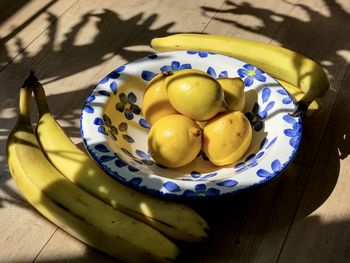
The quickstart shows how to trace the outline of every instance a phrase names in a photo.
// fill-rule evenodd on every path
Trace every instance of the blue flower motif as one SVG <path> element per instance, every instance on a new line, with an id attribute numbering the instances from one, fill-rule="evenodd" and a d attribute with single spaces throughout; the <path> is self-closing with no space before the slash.
<path id="1" fill-rule="evenodd" d="M 254 104 L 253 108 L 251 112 L 247 112 L 245 115 L 248 119 L 253 127 L 256 132 L 257 130 L 257 132 L 263 129 L 264 125 L 263 120 L 266 119 L 269 110 L 270 111 L 272 109 L 275 103 L 276 102 L 272 101 L 268 103 L 264 110 L 261 110 L 261 109 L 258 103 L 254 103 Z"/>
<path id="2" fill-rule="evenodd" d="M 192 68 L 191 64 L 182 64 L 181 66 L 180 62 L 176 61 L 172 61 L 171 64 L 172 65 L 166 65 L 160 68 L 161 73 L 162 72 L 167 71 L 178 71 L 186 69 L 190 69 Z"/>
<path id="3" fill-rule="evenodd" d="M 128 127 L 127 123 L 123 122 L 119 124 L 118 128 L 113 125 L 111 119 L 105 114 L 104 114 L 102 119 L 97 117 L 94 121 L 93 123 L 99 127 L 97 128 L 98 132 L 108 136 L 110 137 L 115 141 L 117 140 L 117 136 L 121 131 L 122 133 L 122 138 L 129 143 L 134 143 L 134 139 L 129 135 L 122 132 L 127 132 Z"/>
<path id="4" fill-rule="evenodd" d="M 103 114 L 102 119 L 100 118 L 95 118 L 93 123 L 98 126 L 97 131 L 98 129 L 98 132 L 103 134 L 109 136 L 115 141 L 117 140 L 118 130 L 112 123 L 111 119 L 105 114 Z"/>
<path id="5" fill-rule="evenodd" d="M 226 71 L 222 71 L 219 75 L 218 77 L 217 74 L 215 70 L 215 69 L 210 66 L 207 70 L 207 73 L 213 77 L 213 78 L 217 78 L 217 77 L 221 78 L 228 77 L 228 72 Z"/>
<path id="6" fill-rule="evenodd" d="M 209 56 L 207 55 L 214 55 L 216 54 L 212 52 L 196 51 L 187 51 L 187 54 L 193 55 L 198 54 L 198 56 L 201 58 L 205 58 Z"/>
<path id="7" fill-rule="evenodd" d="M 100 84 L 103 84 L 107 82 L 111 79 L 116 79 L 120 77 L 120 72 L 124 71 L 126 66 L 125 65 L 118 67 L 118 68 L 110 73 L 104 78 L 100 81 Z"/>
<path id="8" fill-rule="evenodd" d="M 197 184 L 195 187 L 195 191 L 189 190 L 184 191 L 184 196 L 189 197 L 201 197 L 212 196 L 216 196 L 220 194 L 220 190 L 213 188 L 209 188 L 208 190 L 205 184 Z"/>
<path id="9" fill-rule="evenodd" d="M 237 72 L 240 78 L 244 79 L 244 83 L 246 87 L 248 87 L 252 85 L 255 79 L 258 81 L 263 82 L 267 81 L 266 80 L 266 76 L 264 76 L 265 72 L 257 68 L 250 64 L 245 64 L 243 67 L 243 68 L 238 69 Z"/>
<path id="10" fill-rule="evenodd" d="M 130 120 L 134 118 L 134 114 L 137 115 L 141 114 L 141 110 L 138 105 L 136 105 L 137 98 L 136 95 L 132 92 L 131 92 L 127 95 L 124 93 L 119 94 L 119 97 L 120 101 L 116 104 L 116 108 L 119 112 L 123 112 L 126 119 Z"/>
<path id="11" fill-rule="evenodd" d="M 258 174 L 256 175 L 263 178 L 265 178 L 258 183 L 263 183 L 269 180 L 275 176 L 275 175 L 281 171 L 281 164 L 279 160 L 277 159 L 271 163 L 271 167 L 272 171 L 270 172 L 269 172 L 264 169 L 259 169 L 256 174 Z"/>
<path id="12" fill-rule="evenodd" d="M 293 100 L 292 99 L 286 90 L 282 89 L 280 89 L 276 91 L 279 93 L 279 94 L 287 96 L 288 97 L 283 98 L 282 103 L 287 105 L 291 103 L 292 103 Z"/>
<path id="13" fill-rule="evenodd" d="M 286 129 L 284 130 L 284 134 L 289 137 L 290 137 L 289 143 L 293 148 L 297 148 L 297 147 L 299 144 L 301 136 L 302 128 L 301 124 L 293 117 L 289 115 L 285 115 L 283 118 L 286 122 L 292 124 L 292 129 Z"/>

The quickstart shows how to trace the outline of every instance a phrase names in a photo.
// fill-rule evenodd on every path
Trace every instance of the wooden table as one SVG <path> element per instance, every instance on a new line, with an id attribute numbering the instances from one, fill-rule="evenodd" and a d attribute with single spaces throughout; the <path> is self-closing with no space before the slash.
<path id="1" fill-rule="evenodd" d="M 217 0 L 156 1 L 136 0 L 131 1 L 35 0 L 5 0 L 0 2 L 0 84 L 1 96 L 0 121 L 1 165 L 0 188 L 0 262 L 116 262 L 112 258 L 88 247 L 59 229 L 36 212 L 21 196 L 9 173 L 5 153 L 6 139 L 15 122 L 18 100 L 18 89 L 30 70 L 34 69 L 44 84 L 52 111 L 69 135 L 81 146 L 79 130 L 79 117 L 83 102 L 98 80 L 123 63 L 142 57 L 152 52 L 149 43 L 153 37 L 163 36 L 178 32 L 201 32 L 246 38 L 283 46 L 299 52 L 319 62 L 327 72 L 332 84 L 331 88 L 323 99 L 324 110 L 318 118 L 304 119 L 302 144 L 296 158 L 286 171 L 276 180 L 258 189 L 225 200 L 192 205 L 208 222 L 213 230 L 209 242 L 198 244 L 178 244 L 183 252 L 179 262 L 292 262 L 350 262 L 350 157 L 350 74 L 349 70 L 350 50 L 350 0 L 295 0 L 281 1 L 273 0 L 255 1 L 233 0 L 229 1 Z"/>

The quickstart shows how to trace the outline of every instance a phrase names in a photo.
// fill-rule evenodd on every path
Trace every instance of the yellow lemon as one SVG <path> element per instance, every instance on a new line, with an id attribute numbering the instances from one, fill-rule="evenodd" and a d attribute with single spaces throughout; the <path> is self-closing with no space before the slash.
<path id="1" fill-rule="evenodd" d="M 229 111 L 218 115 L 209 121 L 203 129 L 203 150 L 211 162 L 216 165 L 220 166 L 232 164 L 240 159 L 246 152 L 250 144 L 252 137 L 252 129 L 248 120 L 242 112 L 238 111 Z"/>
<path id="2" fill-rule="evenodd" d="M 155 121 L 164 116 L 172 114 L 176 114 L 178 112 L 174 108 L 169 102 L 164 82 L 167 76 L 167 73 L 160 73 L 151 80 L 146 87 L 143 97 L 142 107 L 142 111 L 143 115 L 150 125 L 154 125 Z"/>
<path id="3" fill-rule="evenodd" d="M 241 111 L 243 112 L 245 105 L 245 101 L 244 84 L 242 80 L 243 79 L 236 77 L 238 78 L 219 78 L 218 81 L 220 84 L 224 92 L 225 101 L 228 108 L 228 109 L 236 111 Z"/>
<path id="4" fill-rule="evenodd" d="M 192 119 L 199 121 L 207 120 L 213 117 L 218 113 L 226 110 L 226 106 L 224 100 L 223 90 L 217 80 L 212 77 L 208 74 L 199 70 L 191 69 L 185 69 L 174 73 L 165 80 L 165 84 L 169 100 L 175 109 L 180 113 Z"/>
<path id="5" fill-rule="evenodd" d="M 180 114 L 176 114 L 174 115 L 167 115 L 157 120 L 151 128 L 148 137 L 148 145 L 151 156 L 156 162 L 170 168 L 175 168 L 183 166 L 189 163 L 195 159 L 201 149 L 202 143 L 202 131 L 194 121 Z"/>

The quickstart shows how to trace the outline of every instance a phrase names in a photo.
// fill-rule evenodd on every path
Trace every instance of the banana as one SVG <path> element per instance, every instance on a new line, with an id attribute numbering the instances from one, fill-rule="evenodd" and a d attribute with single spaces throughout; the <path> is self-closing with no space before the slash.
<path id="1" fill-rule="evenodd" d="M 132 218 L 116 210 L 97 199 L 78 187 L 67 179 L 51 165 L 41 150 L 31 124 L 31 117 L 30 104 L 32 89 L 28 87 L 32 79 L 28 78 L 20 91 L 19 114 L 16 125 L 9 136 L 6 147 L 8 163 L 11 173 L 23 194 L 29 202 L 53 222 L 69 233 L 90 245 L 122 260 L 130 262 L 174 262 L 179 252 L 178 248 L 170 241 L 156 230 L 143 223 Z"/>
<path id="2" fill-rule="evenodd" d="M 185 205 L 168 201 L 158 199 L 149 195 L 141 193 L 117 182 L 102 171 L 90 157 L 76 146 L 66 134 L 62 128 L 53 117 L 49 110 L 44 90 L 41 84 L 37 80 L 34 90 L 35 97 L 39 111 L 40 118 L 36 130 L 36 134 L 42 149 L 51 163 L 64 175 L 70 180 L 75 183 L 88 192 L 114 208 L 119 210 L 155 228 L 167 236 L 177 240 L 188 241 L 200 241 L 205 240 L 208 236 L 209 227 L 205 220 L 201 217 L 193 210 Z"/>
<path id="3" fill-rule="evenodd" d="M 324 94 L 329 89 L 330 83 L 323 69 L 316 63 L 312 60 L 298 53 L 285 48 L 280 47 L 259 42 L 242 39 L 215 35 L 193 34 L 176 34 L 165 37 L 152 39 L 151 44 L 152 48 L 158 51 L 190 50 L 194 50 L 214 52 L 237 58 L 254 65 L 274 77 L 300 88 L 305 93 L 298 103 L 298 110 L 306 110 L 310 103 Z"/>

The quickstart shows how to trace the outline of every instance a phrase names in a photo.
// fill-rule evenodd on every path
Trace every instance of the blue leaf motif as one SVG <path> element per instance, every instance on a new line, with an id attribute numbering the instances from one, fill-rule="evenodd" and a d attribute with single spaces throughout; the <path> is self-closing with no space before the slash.
<path id="1" fill-rule="evenodd" d="M 206 175 L 201 178 L 202 179 L 206 179 L 211 178 L 217 175 L 216 171 L 215 173 L 211 173 Z"/>
<path id="2" fill-rule="evenodd" d="M 142 79 L 147 80 L 145 81 L 149 81 L 152 80 L 155 76 L 156 74 L 152 72 L 148 71 L 142 71 L 141 75 Z"/>
<path id="3" fill-rule="evenodd" d="M 228 72 L 227 71 L 223 71 L 219 74 L 219 78 L 223 78 L 228 77 Z"/>
<path id="4" fill-rule="evenodd" d="M 96 146 L 95 144 L 95 149 L 100 152 L 104 152 L 105 153 L 110 151 L 108 149 L 105 145 L 101 144 L 97 144 Z"/>
<path id="5" fill-rule="evenodd" d="M 144 159 L 149 160 L 150 159 L 149 155 L 142 151 L 138 149 L 134 152 L 137 154 L 137 155 Z"/>
<path id="6" fill-rule="evenodd" d="M 103 124 L 103 120 L 102 119 L 97 117 L 98 118 L 95 118 L 93 123 L 96 125 L 102 125 Z"/>
<path id="7" fill-rule="evenodd" d="M 263 169 L 259 169 L 257 172 L 257 175 L 260 177 L 269 177 L 270 175 L 271 174 L 267 171 Z"/>
<path id="8" fill-rule="evenodd" d="M 191 174 L 192 177 L 195 178 L 200 178 L 201 175 L 202 174 L 196 171 L 192 171 Z"/>
<path id="9" fill-rule="evenodd" d="M 114 157 L 116 156 L 109 156 L 105 155 L 103 156 L 102 156 L 99 158 L 101 162 L 108 162 L 116 158 Z"/>
<path id="10" fill-rule="evenodd" d="M 135 142 L 133 138 L 130 136 L 126 134 L 123 134 L 122 136 L 124 140 L 128 142 L 129 143 L 134 143 Z"/>
<path id="11" fill-rule="evenodd" d="M 118 158 L 115 162 L 115 165 L 120 168 L 126 166 L 127 165 L 123 160 Z"/>
<path id="12" fill-rule="evenodd" d="M 262 99 L 263 103 L 267 102 L 271 95 L 271 89 L 269 88 L 264 88 L 262 91 Z"/>
<path id="13" fill-rule="evenodd" d="M 288 115 L 283 116 L 283 120 L 284 120 L 288 123 L 292 124 L 296 123 L 296 119 L 295 121 L 294 117 L 291 116 L 287 114 Z"/>
<path id="14" fill-rule="evenodd" d="M 86 100 L 86 103 L 89 103 L 95 100 L 96 97 L 93 95 L 89 96 Z"/>
<path id="15" fill-rule="evenodd" d="M 113 93 L 115 94 L 117 90 L 117 83 L 114 81 L 113 80 L 110 84 L 110 88 Z"/>
<path id="16" fill-rule="evenodd" d="M 169 181 L 163 184 L 163 186 L 170 192 L 180 192 L 181 190 L 181 189 L 176 183 Z"/>
<path id="17" fill-rule="evenodd" d="M 279 89 L 281 90 L 277 90 L 278 93 L 282 95 L 288 95 L 287 91 L 283 89 Z"/>
<path id="18" fill-rule="evenodd" d="M 130 183 L 133 185 L 137 186 L 141 184 L 142 182 L 142 178 L 138 177 L 134 177 L 136 178 L 132 178 L 129 182 Z"/>
<path id="19" fill-rule="evenodd" d="M 108 92 L 104 90 L 102 90 L 98 91 L 99 94 L 103 96 L 108 96 L 109 97 L 110 96 L 109 92 Z"/>
<path id="20" fill-rule="evenodd" d="M 217 76 L 216 72 L 215 71 L 213 67 L 212 69 L 211 65 L 207 70 L 207 73 L 213 77 L 214 78 L 218 77 Z"/>
<path id="21" fill-rule="evenodd" d="M 143 128 L 150 129 L 151 127 L 151 126 L 145 119 L 141 118 L 139 121 L 140 126 L 145 127 Z"/>
<path id="22" fill-rule="evenodd" d="M 155 54 L 152 54 L 147 56 L 149 59 L 155 59 L 159 56 Z"/>
<path id="23" fill-rule="evenodd" d="M 233 187 L 238 184 L 238 182 L 234 180 L 228 179 L 230 180 L 225 180 L 221 182 L 217 183 L 217 185 L 222 186 L 229 187 Z"/>
<path id="24" fill-rule="evenodd" d="M 281 168 L 281 164 L 279 160 L 277 159 L 273 161 L 271 165 L 271 167 L 274 173 L 275 173 L 279 172 Z"/>
<path id="25" fill-rule="evenodd" d="M 94 108 L 93 107 L 89 105 L 85 105 L 84 110 L 88 113 L 94 113 Z"/>
<path id="26" fill-rule="evenodd" d="M 276 136 L 266 147 L 267 150 L 269 148 L 276 142 L 277 138 Z"/>

